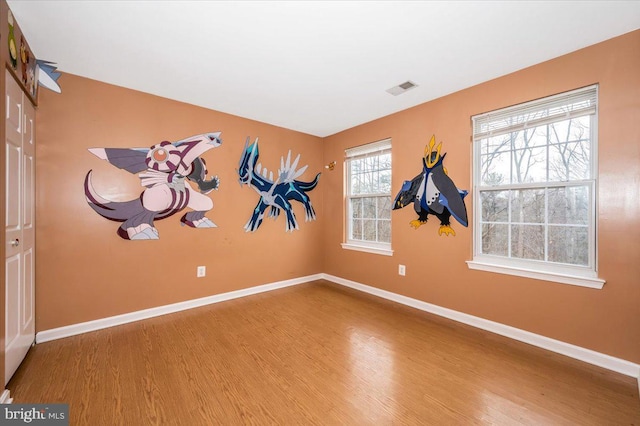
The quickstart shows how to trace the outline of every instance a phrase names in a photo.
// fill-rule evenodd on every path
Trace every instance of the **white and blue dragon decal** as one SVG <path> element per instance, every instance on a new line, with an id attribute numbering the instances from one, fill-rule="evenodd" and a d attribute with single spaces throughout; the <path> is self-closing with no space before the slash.
<path id="1" fill-rule="evenodd" d="M 305 221 L 316 220 L 316 215 L 307 192 L 313 190 L 318 184 L 320 173 L 318 173 L 312 182 L 304 182 L 295 180 L 305 172 L 308 166 L 306 165 L 296 170 L 300 158 L 300 154 L 291 163 L 291 150 L 289 150 L 286 160 L 282 156 L 277 179 L 273 180 L 273 171 L 270 172 L 258 162 L 259 154 L 257 137 L 254 143 L 249 144 L 251 138 L 247 138 L 244 150 L 239 165 L 238 171 L 240 185 L 244 184 L 252 186 L 260 196 L 260 200 L 254 209 L 251 217 L 244 227 L 247 232 L 255 232 L 260 226 L 264 218 L 266 211 L 270 206 L 269 216 L 275 220 L 283 210 L 286 216 L 286 231 L 288 232 L 299 229 L 298 224 L 291 201 L 295 200 L 303 204 L 305 211 Z"/>

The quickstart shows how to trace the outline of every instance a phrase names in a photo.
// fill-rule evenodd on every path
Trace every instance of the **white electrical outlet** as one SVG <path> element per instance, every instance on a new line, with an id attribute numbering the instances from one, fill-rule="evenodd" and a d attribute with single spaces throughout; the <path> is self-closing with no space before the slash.
<path id="1" fill-rule="evenodd" d="M 406 266 L 401 264 L 400 264 L 398 268 L 398 274 L 401 276 L 405 276 L 406 274 Z"/>
<path id="2" fill-rule="evenodd" d="M 206 266 L 198 266 L 197 269 L 197 277 L 205 277 L 206 275 Z"/>

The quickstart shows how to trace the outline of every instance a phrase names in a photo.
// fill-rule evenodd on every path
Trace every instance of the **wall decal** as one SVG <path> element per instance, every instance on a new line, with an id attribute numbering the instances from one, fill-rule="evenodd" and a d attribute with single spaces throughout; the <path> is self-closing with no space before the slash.
<path id="1" fill-rule="evenodd" d="M 57 81 L 61 75 L 57 71 L 56 67 L 53 62 L 46 61 L 42 60 L 36 60 L 36 75 L 35 79 L 37 79 L 39 85 L 44 87 L 57 93 L 61 93 L 61 89 Z"/>
<path id="2" fill-rule="evenodd" d="M 401 189 L 395 198 L 393 210 L 400 209 L 412 203 L 415 211 L 418 215 L 418 219 L 411 221 L 410 225 L 415 229 L 426 223 L 429 214 L 435 215 L 440 220 L 441 224 L 438 234 L 456 235 L 450 224 L 451 215 L 464 226 L 468 226 L 466 207 L 464 203 L 464 198 L 469 191 L 457 189 L 443 164 L 446 153 L 441 155 L 442 141 L 435 148 L 435 135 L 431 139 L 426 147 L 423 159 L 423 171 L 410 181 L 404 181 Z"/>
<path id="3" fill-rule="evenodd" d="M 207 151 L 221 145 L 220 132 L 197 135 L 175 142 L 164 141 L 149 148 L 89 148 L 91 153 L 119 168 L 138 175 L 144 188 L 139 198 L 124 202 L 114 202 L 101 197 L 94 189 L 91 183 L 92 170 L 87 173 L 84 184 L 84 191 L 88 203 L 98 214 L 110 220 L 123 222 L 117 231 L 118 236 L 128 240 L 151 240 L 160 238 L 158 232 L 154 225 L 154 220 L 164 219 L 187 208 L 194 210 L 184 214 L 180 220 L 181 224 L 196 228 L 212 228 L 217 226 L 204 215 L 213 208 L 213 202 L 206 194 L 219 187 L 219 180 L 217 175 L 206 181 L 207 171 L 205 161 L 200 156 Z M 194 190 L 185 178 L 198 186 L 199 193 Z"/>
<path id="4" fill-rule="evenodd" d="M 276 220 L 282 209 L 286 214 L 286 232 L 292 231 L 299 228 L 296 217 L 293 211 L 293 207 L 290 201 L 295 200 L 303 204 L 305 209 L 305 221 L 315 220 L 316 216 L 310 199 L 306 192 L 313 190 L 319 181 L 320 173 L 318 173 L 313 181 L 305 182 L 294 180 L 305 172 L 308 166 L 306 165 L 296 170 L 300 158 L 299 154 L 291 164 L 291 150 L 289 150 L 286 161 L 282 157 L 277 179 L 273 182 L 273 171 L 269 172 L 259 162 L 256 166 L 259 157 L 258 138 L 249 146 L 250 138 L 247 139 L 238 170 L 240 185 L 244 184 L 252 186 L 260 196 L 259 201 L 254 210 L 251 218 L 244 227 L 247 232 L 255 232 L 262 223 L 266 209 L 270 207 L 269 216 Z"/>

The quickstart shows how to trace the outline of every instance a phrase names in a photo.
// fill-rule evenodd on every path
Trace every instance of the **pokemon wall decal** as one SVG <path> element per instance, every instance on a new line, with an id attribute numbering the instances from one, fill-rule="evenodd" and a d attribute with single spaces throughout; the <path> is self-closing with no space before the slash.
<path id="1" fill-rule="evenodd" d="M 60 73 L 58 72 L 54 63 L 48 61 L 40 60 L 36 60 L 36 65 L 37 69 L 36 72 L 38 83 L 39 85 L 44 87 L 57 93 L 61 93 L 61 89 L 57 81 L 60 77 Z"/>
<path id="2" fill-rule="evenodd" d="M 441 223 L 438 235 L 456 235 L 450 224 L 451 215 L 464 226 L 468 226 L 466 207 L 463 200 L 469 191 L 457 189 L 443 164 L 445 154 L 441 154 L 442 142 L 435 146 L 435 135 L 425 148 L 423 159 L 423 171 L 410 181 L 404 181 L 401 189 L 395 198 L 393 210 L 400 209 L 412 202 L 419 219 L 410 221 L 410 225 L 415 229 L 426 223 L 429 214 L 435 215 Z"/>
<path id="3" fill-rule="evenodd" d="M 164 141 L 149 148 L 89 148 L 91 153 L 119 168 L 138 175 L 144 188 L 139 198 L 123 202 L 114 202 L 101 197 L 94 189 L 91 182 L 92 170 L 87 173 L 84 183 L 84 191 L 89 206 L 103 217 L 115 221 L 123 222 L 116 232 L 121 238 L 129 240 L 152 240 L 160 238 L 158 232 L 154 225 L 154 220 L 164 219 L 187 208 L 193 209 L 181 217 L 180 222 L 184 225 L 195 228 L 212 228 L 217 226 L 204 215 L 213 208 L 213 201 L 205 194 L 218 189 L 219 180 L 217 176 L 205 180 L 207 173 L 205 161 L 200 156 L 209 150 L 221 145 L 220 132 L 196 135 L 176 142 Z M 199 187 L 197 193 L 186 180 L 193 182 Z"/>
<path id="4" fill-rule="evenodd" d="M 289 150 L 286 161 L 282 156 L 277 179 L 273 182 L 273 171 L 270 172 L 259 163 L 257 163 L 259 157 L 258 140 L 249 145 L 250 139 L 248 137 L 240 162 L 238 171 L 240 184 L 249 185 L 257 191 L 260 197 L 251 217 L 244 227 L 247 232 L 255 232 L 262 223 L 266 209 L 270 207 L 269 216 L 276 220 L 282 210 L 286 214 L 286 232 L 300 229 L 290 201 L 294 200 L 303 204 L 305 211 L 305 221 L 315 220 L 316 216 L 310 199 L 306 192 L 313 190 L 319 181 L 320 173 L 318 173 L 312 182 L 304 182 L 295 180 L 305 172 L 308 166 L 306 165 L 296 170 L 301 155 L 298 155 L 291 164 L 291 150 Z"/>

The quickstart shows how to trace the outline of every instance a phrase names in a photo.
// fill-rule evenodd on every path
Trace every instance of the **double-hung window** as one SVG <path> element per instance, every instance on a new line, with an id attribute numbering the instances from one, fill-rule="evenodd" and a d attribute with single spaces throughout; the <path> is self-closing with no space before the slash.
<path id="1" fill-rule="evenodd" d="M 345 150 L 346 208 L 346 238 L 341 247 L 392 256 L 391 242 L 391 139 L 384 140 Z"/>
<path id="2" fill-rule="evenodd" d="M 596 85 L 472 117 L 474 152 L 474 260 L 469 262 L 469 268 L 505 273 L 570 284 L 601 288 L 605 281 L 597 278 L 596 211 L 597 177 L 597 109 L 598 89 Z"/>

